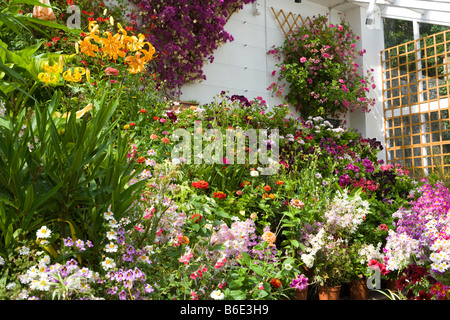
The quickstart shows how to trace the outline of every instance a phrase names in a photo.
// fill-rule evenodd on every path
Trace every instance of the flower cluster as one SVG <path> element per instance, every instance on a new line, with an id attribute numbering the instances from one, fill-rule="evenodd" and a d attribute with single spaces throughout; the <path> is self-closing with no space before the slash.
<path id="1" fill-rule="evenodd" d="M 72 259 L 63 264 L 58 263 L 54 264 L 50 264 L 50 256 L 45 256 L 39 260 L 38 265 L 30 267 L 24 274 L 19 277 L 21 283 L 28 286 L 29 290 L 23 290 L 19 297 L 22 299 L 35 299 L 39 297 L 40 293 L 51 292 L 53 297 L 58 296 L 59 299 L 75 299 L 85 296 L 93 298 L 91 291 L 91 285 L 97 283 L 99 279 L 99 274 L 92 271 L 85 267 L 80 267 L 77 261 Z M 28 296 L 33 293 L 38 296 Z"/>
<path id="2" fill-rule="evenodd" d="M 95 57 L 99 51 L 103 56 L 107 56 L 111 60 L 116 61 L 120 58 L 123 58 L 123 62 L 129 67 L 128 70 L 131 73 L 142 73 L 145 69 L 145 65 L 152 59 L 155 52 L 155 49 L 151 43 L 146 40 L 144 35 L 140 34 L 137 36 L 129 36 L 126 30 L 119 24 L 118 25 L 119 32 L 113 34 L 109 31 L 104 31 L 101 38 L 99 28 L 96 21 L 91 21 L 89 24 L 89 33 L 82 39 L 76 42 L 76 47 L 79 48 L 82 53 L 88 56 Z M 126 55 L 130 52 L 135 54 L 133 55 Z"/>
<path id="3" fill-rule="evenodd" d="M 148 35 L 148 39 L 158 49 L 159 57 L 155 62 L 155 71 L 169 94 L 179 94 L 180 87 L 186 83 L 205 79 L 202 69 L 205 61 L 213 61 L 213 54 L 220 44 L 233 40 L 232 35 L 225 31 L 226 18 L 230 12 L 239 9 L 245 4 L 254 2 L 255 0 L 198 1 L 200 0 L 190 1 L 159 0 L 155 1 L 143 0 L 133 0 L 137 5 L 137 12 L 131 16 L 133 21 L 140 21 L 138 28 Z"/>
<path id="4" fill-rule="evenodd" d="M 422 263 L 428 264 L 433 272 L 439 274 L 443 274 L 448 270 L 450 263 L 450 222 L 447 214 L 450 209 L 450 192 L 444 187 L 442 183 L 438 182 L 433 186 L 428 183 L 419 188 L 418 193 L 420 196 L 417 200 L 413 202 L 410 209 L 403 208 L 394 213 L 394 217 L 398 218 L 396 231 L 390 231 L 385 249 L 388 269 L 393 270 L 400 270 L 405 267 L 411 262 L 413 258 Z"/>
<path id="5" fill-rule="evenodd" d="M 355 61 L 358 56 L 362 56 L 366 51 L 356 51 L 356 43 L 359 37 L 354 34 L 343 18 L 338 25 L 328 24 L 327 16 L 318 15 L 311 22 L 303 25 L 293 33 L 289 35 L 281 47 L 273 49 L 269 52 L 282 62 L 277 65 L 279 68 L 278 83 L 273 83 L 268 89 L 280 97 L 285 97 L 289 103 L 297 108 L 304 118 L 311 116 L 339 116 L 360 109 L 364 112 L 369 112 L 375 101 L 367 96 L 371 89 L 375 88 L 371 74 L 372 70 L 364 74 L 360 73 L 359 66 Z M 286 83 L 289 83 L 289 92 L 284 94 Z M 273 76 L 278 72 L 274 71 Z"/>
<path id="6" fill-rule="evenodd" d="M 70 68 L 64 71 L 64 60 L 63 55 L 60 55 L 58 63 L 54 63 L 51 67 L 49 61 L 43 61 L 41 64 L 41 68 L 45 71 L 38 74 L 38 79 L 42 82 L 47 86 L 51 84 L 56 85 L 61 84 L 61 78 L 66 81 L 72 83 L 79 82 L 83 81 L 82 76 L 85 75 L 87 81 L 90 82 L 90 73 L 89 69 L 84 68 L 80 67 Z"/>

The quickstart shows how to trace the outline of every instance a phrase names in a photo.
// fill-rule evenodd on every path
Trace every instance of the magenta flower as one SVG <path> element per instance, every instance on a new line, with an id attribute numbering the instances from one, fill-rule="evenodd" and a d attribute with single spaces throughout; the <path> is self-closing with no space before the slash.
<path id="1" fill-rule="evenodd" d="M 293 279 L 290 284 L 290 287 L 296 289 L 302 290 L 307 288 L 308 284 L 308 278 L 302 274 L 295 278 Z"/>

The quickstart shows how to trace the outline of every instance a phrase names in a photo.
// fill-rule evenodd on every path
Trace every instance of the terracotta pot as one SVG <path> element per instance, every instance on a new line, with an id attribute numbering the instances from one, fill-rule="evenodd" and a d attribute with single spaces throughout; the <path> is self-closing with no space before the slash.
<path id="1" fill-rule="evenodd" d="M 356 279 L 351 281 L 349 286 L 350 292 L 350 296 L 351 300 L 367 300 L 368 298 L 368 289 L 367 285 L 366 280 L 365 278 L 361 279 Z"/>
<path id="2" fill-rule="evenodd" d="M 340 297 L 341 285 L 337 286 L 319 286 L 318 292 L 319 300 L 339 300 Z"/>
<path id="3" fill-rule="evenodd" d="M 308 289 L 306 286 L 306 288 L 301 290 L 299 289 L 295 289 L 295 291 L 294 295 L 293 300 L 307 300 L 307 297 Z"/>

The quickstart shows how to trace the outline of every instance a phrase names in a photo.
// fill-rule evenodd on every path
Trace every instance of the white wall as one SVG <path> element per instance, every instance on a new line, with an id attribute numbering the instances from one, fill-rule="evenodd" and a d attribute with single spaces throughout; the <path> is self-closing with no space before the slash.
<path id="1" fill-rule="evenodd" d="M 370 29 L 365 25 L 366 13 L 366 8 L 359 7 L 346 12 L 347 21 L 349 22 L 354 32 L 362 38 L 358 43 L 358 50 L 366 49 L 366 53 L 360 58 L 358 62 L 364 72 L 367 70 L 374 69 L 373 74 L 376 86 L 376 90 L 371 90 L 369 97 L 375 98 L 376 104 L 372 108 L 370 113 L 363 113 L 359 112 L 351 113 L 348 118 L 348 126 L 358 130 L 365 138 L 375 138 L 382 143 L 384 148 L 385 143 L 384 120 L 382 90 L 381 52 L 384 48 L 384 37 L 383 24 L 379 23 L 379 28 L 374 28 Z M 384 150 L 378 154 L 379 159 L 386 161 L 386 152 Z"/>

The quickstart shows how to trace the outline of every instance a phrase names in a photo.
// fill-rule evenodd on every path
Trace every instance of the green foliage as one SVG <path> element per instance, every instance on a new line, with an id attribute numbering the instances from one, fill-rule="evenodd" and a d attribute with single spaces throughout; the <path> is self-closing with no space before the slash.
<path id="1" fill-rule="evenodd" d="M 2 247 L 1 254 L 8 262 L 17 244 L 18 230 L 30 237 L 37 228 L 44 224 L 50 227 L 63 238 L 70 236 L 82 239 L 89 239 L 100 245 L 103 241 L 103 213 L 110 205 L 119 219 L 124 216 L 139 194 L 142 182 L 131 185 L 127 184 L 133 177 L 133 164 L 127 160 L 128 145 L 117 128 L 117 121 L 110 121 L 117 106 L 117 99 L 106 103 L 107 93 L 94 103 L 95 107 L 90 118 L 77 119 L 73 110 L 68 118 L 53 118 L 53 113 L 61 99 L 59 91 L 55 93 L 51 101 L 41 106 L 36 106 L 33 113 L 27 114 L 24 109 L 16 119 L 2 119 L 1 132 L 4 138 L 0 141 L 1 162 L 0 166 L 1 178 Z M 70 230 L 69 225 L 74 225 L 74 231 Z M 94 254 L 90 262 L 97 260 Z"/>

